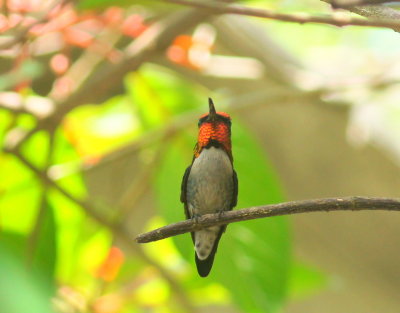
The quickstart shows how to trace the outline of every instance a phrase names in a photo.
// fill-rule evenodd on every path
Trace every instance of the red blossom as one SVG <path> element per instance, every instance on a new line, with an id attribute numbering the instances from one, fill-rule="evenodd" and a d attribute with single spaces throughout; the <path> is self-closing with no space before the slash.
<path id="1" fill-rule="evenodd" d="M 53 56 L 50 61 L 50 66 L 53 71 L 57 74 L 60 75 L 64 73 L 68 69 L 69 65 L 69 58 L 64 54 L 63 54 L 60 53 Z"/>
<path id="2" fill-rule="evenodd" d="M 114 280 L 118 274 L 122 265 L 124 262 L 124 253 L 118 248 L 114 246 L 112 247 L 111 247 L 107 256 L 103 263 L 100 266 L 97 272 L 98 277 L 102 278 L 104 280 L 109 282 Z"/>
<path id="3" fill-rule="evenodd" d="M 148 27 L 144 22 L 144 21 L 143 17 L 137 14 L 133 14 L 133 15 L 128 16 L 124 21 L 121 28 L 123 34 L 135 38 L 141 35 Z"/>

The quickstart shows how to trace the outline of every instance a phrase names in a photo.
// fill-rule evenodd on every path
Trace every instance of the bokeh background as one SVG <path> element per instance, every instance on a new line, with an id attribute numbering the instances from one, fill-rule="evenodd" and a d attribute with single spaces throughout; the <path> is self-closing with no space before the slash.
<path id="1" fill-rule="evenodd" d="M 0 313 L 22 313 L 233 312 L 301 313 L 334 312 L 398 312 L 400 280 L 399 214 L 383 212 L 356 212 L 316 213 L 256 220 L 230 225 L 222 239 L 212 272 L 205 280 L 197 276 L 193 258 L 193 247 L 188 234 L 145 245 L 135 244 L 136 234 L 184 219 L 183 207 L 179 200 L 181 178 L 191 159 L 197 133 L 197 117 L 207 111 L 207 98 L 212 96 L 218 110 L 231 113 L 234 161 L 239 178 L 239 208 L 292 200 L 349 196 L 400 197 L 400 35 L 392 29 L 350 26 L 341 28 L 329 25 L 301 24 L 230 15 L 214 15 L 211 11 L 171 4 L 166 1 L 133 1 L 87 0 L 80 1 L 2 0 L 0 4 L 0 142 Z M 315 15 L 338 14 L 346 18 L 357 17 L 348 10 L 333 10 L 329 4 L 316 0 L 241 1 L 240 5 L 288 13 L 300 12 Z M 397 9 L 379 4 L 380 9 L 396 13 Z"/>

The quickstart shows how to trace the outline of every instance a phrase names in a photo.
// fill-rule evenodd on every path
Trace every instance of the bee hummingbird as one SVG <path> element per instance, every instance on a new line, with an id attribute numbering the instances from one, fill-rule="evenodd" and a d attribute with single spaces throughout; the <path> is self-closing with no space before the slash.
<path id="1" fill-rule="evenodd" d="M 231 145 L 231 120 L 229 114 L 222 112 L 216 112 L 212 99 L 209 97 L 209 112 L 201 116 L 198 123 L 199 130 L 197 142 L 194 149 L 194 156 L 191 165 L 185 170 L 181 188 L 181 200 L 184 204 L 185 214 L 187 219 L 197 218 L 202 215 L 212 213 L 222 213 L 231 209 L 237 205 L 238 183 L 237 176 L 233 166 L 233 161 Z M 195 247 L 195 260 L 198 272 L 201 277 L 206 277 L 210 272 L 221 236 L 226 229 L 226 225 L 221 226 L 213 226 L 190 233 Z"/>

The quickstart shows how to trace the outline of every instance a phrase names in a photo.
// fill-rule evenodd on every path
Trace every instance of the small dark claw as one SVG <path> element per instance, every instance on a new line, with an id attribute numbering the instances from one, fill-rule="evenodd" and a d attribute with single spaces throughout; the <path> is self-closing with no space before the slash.
<path id="1" fill-rule="evenodd" d="M 199 218 L 202 216 L 199 214 L 195 214 L 192 216 L 192 220 L 193 220 L 195 224 L 198 224 Z"/>
<path id="2" fill-rule="evenodd" d="M 219 210 L 218 213 L 218 217 L 220 218 L 225 214 L 225 210 Z"/>

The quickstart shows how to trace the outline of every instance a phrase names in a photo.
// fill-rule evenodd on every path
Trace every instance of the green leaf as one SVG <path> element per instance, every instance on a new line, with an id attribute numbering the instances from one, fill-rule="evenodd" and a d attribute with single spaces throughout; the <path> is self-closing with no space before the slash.
<path id="1" fill-rule="evenodd" d="M 57 260 L 57 244 L 56 240 L 57 232 L 53 207 L 46 201 L 38 221 L 38 228 L 36 236 L 32 242 L 33 246 L 29 247 L 32 254 L 31 265 L 33 270 L 43 282 L 43 284 L 49 287 L 48 293 L 52 295 L 55 289 L 54 280 L 55 269 Z"/>
<path id="2" fill-rule="evenodd" d="M 194 91 L 192 85 L 171 71 L 161 67 L 151 65 L 147 65 L 138 72 L 127 75 L 125 82 L 126 87 L 131 99 L 134 104 L 141 121 L 143 129 L 147 130 L 163 124 L 175 114 L 194 109 L 205 103 L 204 99 L 199 97 Z"/>
<path id="3" fill-rule="evenodd" d="M 69 114 L 64 124 L 63 130 L 69 141 L 75 148 L 79 155 L 89 157 L 99 157 L 129 142 L 135 137 L 138 132 L 138 123 L 133 113 L 127 97 L 123 96 L 116 96 L 105 102 L 102 106 L 94 105 L 88 105 L 78 108 Z"/>
<path id="4" fill-rule="evenodd" d="M 160 10 L 161 9 L 165 10 L 170 7 L 172 7 L 171 5 L 165 4 L 155 0 L 136 0 L 133 2 L 129 0 L 81 0 L 77 5 L 78 9 L 84 10 L 91 9 L 103 9 L 112 6 L 125 6 L 140 5 L 148 7 L 148 8 Z M 177 8 L 174 5 L 173 8 Z"/>
<path id="5" fill-rule="evenodd" d="M 8 154 L 0 154 L 0 171 L 2 178 L 0 181 L 0 189 L 4 192 L 8 191 L 12 191 L 16 188 L 22 187 L 26 188 L 27 186 L 24 184 L 28 184 L 33 181 L 32 177 L 32 173 L 19 161 L 19 159 L 12 155 Z M 23 190 L 18 190 L 19 193 Z"/>
<path id="6" fill-rule="evenodd" d="M 4 74 L 0 76 L 0 91 L 6 90 L 11 87 L 21 82 L 36 78 L 40 76 L 43 72 L 43 65 L 40 64 L 40 62 L 33 60 L 26 60 L 20 67 L 16 69 Z"/>
<path id="7" fill-rule="evenodd" d="M 21 149 L 24 155 L 28 156 L 30 162 L 34 165 L 39 168 L 43 168 L 45 164 L 47 158 L 47 154 L 49 147 L 49 143 L 48 145 L 49 140 L 48 138 L 49 134 L 45 131 L 41 131 L 36 133 L 23 145 Z"/>
<path id="8" fill-rule="evenodd" d="M 23 259 L 26 255 L 25 247 L 26 241 L 26 237 L 20 234 L 12 232 L 4 232 L 4 231 L 0 233 L 0 246 L 4 246 L 7 251 L 15 257 L 21 259 Z"/>
<path id="9" fill-rule="evenodd" d="M 57 259 L 56 230 L 57 230 L 54 217 L 53 209 L 50 205 L 46 203 L 41 215 L 36 233 L 33 238 L 27 236 L 31 235 L 22 235 L 18 233 L 8 231 L 0 233 L 0 246 L 5 246 L 16 258 L 25 260 L 25 264 L 32 276 L 36 277 L 35 279 L 40 280 L 41 284 L 46 291 L 49 298 L 54 295 L 55 288 L 54 279 L 55 268 Z M 30 228 L 32 230 L 32 224 Z"/>
<path id="10" fill-rule="evenodd" d="M 328 282 L 327 276 L 322 272 L 309 265 L 302 263 L 298 262 L 294 262 L 291 273 L 290 282 L 290 297 L 294 299 L 299 299 L 307 297 L 314 294 L 318 291 L 326 287 Z"/>
<path id="11" fill-rule="evenodd" d="M 7 128 L 9 127 L 13 120 L 13 117 L 10 112 L 9 112 L 5 110 L 0 110 L 0 142 L 3 147 L 4 143 L 4 138 L 6 131 Z"/>
<path id="12" fill-rule="evenodd" d="M 29 114 L 20 114 L 17 119 L 17 123 L 18 127 L 25 130 L 29 130 L 33 128 L 36 124 L 37 122 L 36 118 Z"/>
<path id="13" fill-rule="evenodd" d="M 10 251 L 9 246 L 1 244 L 0 247 L 0 299 L 0 313 L 54 313 L 51 309 L 50 300 L 47 295 L 44 287 L 41 281 L 37 280 L 24 269 L 23 261 Z M 3 238 L 5 235 L 1 233 L 0 238 Z"/>
<path id="14" fill-rule="evenodd" d="M 113 6 L 117 5 L 120 6 L 132 4 L 132 1 L 126 0 L 114 0 L 116 1 L 110 0 L 82 0 L 84 1 L 79 1 L 78 6 L 79 9 L 84 9 L 82 10 L 91 9 L 101 9 L 105 8 L 109 6 Z"/>
<path id="15" fill-rule="evenodd" d="M 26 233 L 30 231 L 32 223 L 36 213 L 37 209 L 36 205 L 39 199 L 40 191 L 40 184 L 32 177 L 32 173 L 21 164 L 14 156 L 2 154 L 0 157 L 0 172 L 2 175 L 2 179 L 0 182 L 0 211 L 1 217 L 0 224 L 2 229 L 15 232 Z"/>
<path id="16" fill-rule="evenodd" d="M 55 136 L 54 143 L 53 152 L 52 150 L 54 164 L 71 163 L 78 162 L 80 158 L 76 150 L 71 143 L 67 138 L 67 131 L 60 129 L 56 129 L 54 136 Z"/>
<path id="17" fill-rule="evenodd" d="M 291 263 L 290 240 L 288 225 L 286 218 L 270 218 L 232 224 L 228 228 L 221 240 L 219 248 L 211 274 L 207 278 L 207 282 L 213 281 L 221 283 L 230 291 L 232 299 L 244 312 L 275 312 L 279 310 L 286 300 Z M 276 176 L 257 143 L 248 132 L 235 119 L 232 132 L 233 138 L 235 165 L 239 179 L 239 199 L 238 208 L 242 208 L 282 201 L 282 197 Z M 159 205 L 166 220 L 170 223 L 184 219 L 183 206 L 179 201 L 180 185 L 184 170 L 191 160 L 191 148 L 194 142 L 189 143 L 180 138 L 166 154 L 164 163 L 156 178 L 157 195 L 159 200 Z M 174 237 L 175 243 L 185 258 L 189 259 L 195 272 L 193 245 L 188 234 L 182 236 Z"/>

